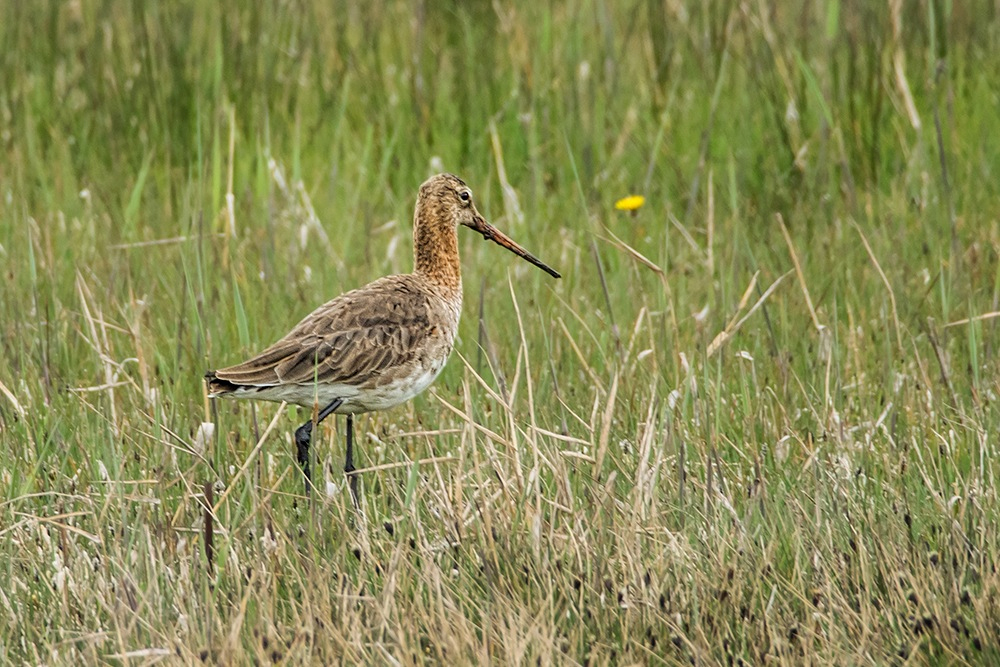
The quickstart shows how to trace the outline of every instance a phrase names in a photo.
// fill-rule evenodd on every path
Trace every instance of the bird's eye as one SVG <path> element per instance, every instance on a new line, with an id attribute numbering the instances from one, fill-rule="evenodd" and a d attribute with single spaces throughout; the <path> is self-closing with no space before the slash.
<path id="1" fill-rule="evenodd" d="M 472 197 L 471 192 L 467 190 L 464 190 L 459 193 L 459 197 L 462 202 L 466 204 L 470 202 Z"/>

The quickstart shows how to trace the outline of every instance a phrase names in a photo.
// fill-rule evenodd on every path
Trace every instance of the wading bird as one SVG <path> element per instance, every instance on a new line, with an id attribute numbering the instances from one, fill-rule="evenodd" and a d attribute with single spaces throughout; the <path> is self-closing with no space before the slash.
<path id="1" fill-rule="evenodd" d="M 405 402 L 427 388 L 441 372 L 452 349 L 458 328 L 462 303 L 462 290 L 457 231 L 460 224 L 472 229 L 557 278 L 561 276 L 486 221 L 475 208 L 471 190 L 456 175 L 439 174 L 429 179 L 420 186 L 414 217 L 414 271 L 409 274 L 384 277 L 332 299 L 309 314 L 282 338 L 248 361 L 206 374 L 209 396 L 290 402 L 314 410 L 315 418 L 303 423 L 295 432 L 297 458 L 305 477 L 307 494 L 311 486 L 309 450 L 313 428 L 331 414 L 345 414 L 347 420 L 345 473 L 349 478 L 353 501 L 358 502 L 353 460 L 353 414 L 384 410 Z"/>

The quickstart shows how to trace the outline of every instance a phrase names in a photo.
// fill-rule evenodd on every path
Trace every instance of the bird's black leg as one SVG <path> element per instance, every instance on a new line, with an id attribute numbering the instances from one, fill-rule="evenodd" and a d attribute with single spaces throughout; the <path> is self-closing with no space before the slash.
<path id="1" fill-rule="evenodd" d="M 310 493 L 312 487 L 309 452 L 314 421 L 310 419 L 299 427 L 295 432 L 295 442 L 297 450 L 297 460 L 302 470 L 305 480 L 306 495 Z M 321 422 L 343 404 L 343 399 L 336 398 L 319 412 L 315 420 L 315 425 Z"/>
<path id="2" fill-rule="evenodd" d="M 309 482 L 311 477 L 309 459 L 309 448 L 313 423 L 311 419 L 299 427 L 295 432 L 295 442 L 297 449 L 297 460 L 299 464 L 306 481 L 306 490 L 308 494 L 310 486 Z"/>
<path id="3" fill-rule="evenodd" d="M 358 499 L 357 486 L 358 478 L 354 473 L 356 469 L 353 463 L 353 415 L 348 414 L 346 418 L 347 429 L 346 436 L 346 457 L 344 471 L 348 479 L 350 487 L 352 499 L 356 507 L 358 507 Z"/>

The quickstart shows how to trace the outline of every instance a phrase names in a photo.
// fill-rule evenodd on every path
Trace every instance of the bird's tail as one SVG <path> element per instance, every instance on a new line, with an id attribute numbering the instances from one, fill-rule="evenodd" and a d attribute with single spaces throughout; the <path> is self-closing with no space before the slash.
<path id="1" fill-rule="evenodd" d="M 215 371 L 207 371 L 205 377 L 209 398 L 213 398 L 233 393 L 240 387 L 238 385 L 218 377 Z"/>

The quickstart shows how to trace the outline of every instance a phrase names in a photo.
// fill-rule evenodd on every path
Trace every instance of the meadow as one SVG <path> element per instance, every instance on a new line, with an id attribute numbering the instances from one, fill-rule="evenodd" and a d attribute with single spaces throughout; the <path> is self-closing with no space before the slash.
<path id="1" fill-rule="evenodd" d="M 570 3 L 273 0 L 259 3 L 0 2 L 0 664 L 247 664 L 1000 664 L 1000 595 L 997 475 L 1000 375 L 1000 6 L 994 1 L 951 2 L 592 0 Z M 461 175 L 487 218 L 563 275 L 559 282 L 467 230 L 460 230 L 465 302 L 459 340 L 445 370 L 431 389 L 404 406 L 355 420 L 362 506 L 355 512 L 343 473 L 343 419 L 325 422 L 314 442 L 319 493 L 304 497 L 291 435 L 308 411 L 275 404 L 208 401 L 204 371 L 237 362 L 276 339 L 321 302 L 382 275 L 412 269 L 411 224 L 417 187 L 438 170 Z M 615 208 L 629 194 L 645 198 L 633 211 Z"/>

